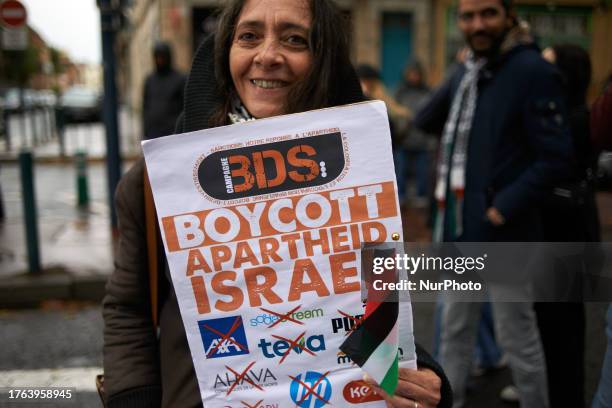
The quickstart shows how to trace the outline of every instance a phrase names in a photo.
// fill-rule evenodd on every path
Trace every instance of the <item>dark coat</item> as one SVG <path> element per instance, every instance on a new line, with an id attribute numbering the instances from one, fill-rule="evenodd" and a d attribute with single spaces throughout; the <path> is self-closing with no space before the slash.
<path id="1" fill-rule="evenodd" d="M 158 137 L 170 135 L 174 133 L 176 122 L 183 109 L 183 98 L 185 83 L 185 76 L 171 68 L 160 72 L 155 72 L 148 76 L 144 84 L 143 101 L 143 124 L 144 138 L 151 139 Z"/>
<path id="2" fill-rule="evenodd" d="M 116 204 L 119 227 L 119 238 L 115 262 L 115 271 L 108 281 L 103 306 L 105 324 L 104 335 L 104 365 L 108 407 L 174 407 L 189 408 L 202 406 L 196 377 L 175 293 L 166 269 L 160 272 L 159 341 L 152 323 L 148 273 L 143 183 L 144 161 L 140 160 L 120 181 L 116 194 Z M 187 132 L 205 128 L 219 100 L 214 89 L 213 43 L 211 38 L 205 41 L 196 54 L 186 89 L 184 118 L 179 123 L 178 131 Z M 442 380 L 442 398 L 441 407 L 450 407 L 452 402 L 450 386 L 440 366 L 421 348 L 417 347 L 418 364 L 435 371 Z M 364 100 L 358 81 L 352 69 L 340 101 L 348 103 Z M 160 253 L 160 265 L 166 265 L 165 257 Z"/>
<path id="3" fill-rule="evenodd" d="M 518 45 L 508 52 L 493 60 L 484 68 L 479 79 L 478 98 L 470 135 L 467 155 L 465 196 L 463 210 L 463 233 L 459 240 L 476 242 L 493 241 L 542 241 L 542 231 L 538 203 L 550 190 L 554 183 L 566 174 L 571 155 L 571 142 L 568 130 L 560 75 L 553 66 L 542 59 L 537 48 L 529 45 Z M 428 132 L 436 134 L 441 134 L 452 103 L 453 97 L 465 72 L 462 65 L 443 85 L 415 118 L 415 125 Z M 497 208 L 506 219 L 506 223 L 500 227 L 495 227 L 485 219 L 486 210 L 492 206 Z"/>

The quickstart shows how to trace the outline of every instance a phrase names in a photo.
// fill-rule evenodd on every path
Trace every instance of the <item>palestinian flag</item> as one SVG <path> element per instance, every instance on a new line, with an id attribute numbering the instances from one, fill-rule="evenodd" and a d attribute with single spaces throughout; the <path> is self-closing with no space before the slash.
<path id="1" fill-rule="evenodd" d="M 372 289 L 371 282 L 365 282 L 368 287 L 368 301 L 366 301 L 365 313 L 361 324 L 352 331 L 340 348 L 346 354 L 385 390 L 388 394 L 392 395 L 397 387 L 398 379 L 398 342 L 399 326 L 398 322 L 399 308 L 397 291 L 389 291 L 385 293 L 377 291 L 376 296 L 369 296 Z M 396 270 L 385 272 L 381 275 L 377 275 L 375 279 L 381 279 L 386 282 L 396 281 Z M 375 257 L 395 256 L 395 250 L 376 250 L 369 253 Z M 364 267 L 371 267 L 371 259 L 364 260 L 364 256 L 370 258 L 366 253 L 362 251 L 362 272 Z M 376 301 L 370 301 L 373 297 Z"/>

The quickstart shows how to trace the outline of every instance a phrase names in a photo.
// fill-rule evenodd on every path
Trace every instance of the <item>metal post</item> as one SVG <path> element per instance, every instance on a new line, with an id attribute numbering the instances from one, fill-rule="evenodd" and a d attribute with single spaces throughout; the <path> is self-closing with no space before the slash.
<path id="1" fill-rule="evenodd" d="M 32 137 L 32 146 L 38 146 L 39 142 L 39 141 L 36 123 L 36 116 L 35 109 L 36 108 L 32 107 L 28 109 L 30 114 L 29 113 L 30 122 Z"/>
<path id="2" fill-rule="evenodd" d="M 40 262 L 39 241 L 34 183 L 33 157 L 31 152 L 21 152 L 19 155 L 19 160 L 22 188 L 23 204 L 25 224 L 26 240 L 28 256 L 28 264 L 30 273 L 37 274 L 41 272 Z"/>
<path id="3" fill-rule="evenodd" d="M 27 141 L 28 137 L 27 132 L 27 118 L 25 104 L 24 90 L 22 86 L 19 91 L 20 101 L 19 110 L 21 114 L 21 120 L 22 140 L 21 147 L 27 146 Z"/>
<path id="4" fill-rule="evenodd" d="M 5 212 L 3 199 L 1 185 L 0 186 L 0 222 L 3 222 L 5 219 Z"/>
<path id="5" fill-rule="evenodd" d="M 65 156 L 65 129 L 64 122 L 63 109 L 60 105 L 55 108 L 55 123 L 58 139 L 60 155 L 63 159 Z"/>
<path id="6" fill-rule="evenodd" d="M 117 111 L 117 92 L 115 78 L 115 59 L 114 48 L 116 31 L 119 27 L 120 22 L 118 14 L 118 2 L 109 0 L 98 0 L 98 5 L 100 10 L 102 37 L 102 44 L 104 75 L 104 121 L 106 133 L 107 151 L 107 167 L 109 202 L 109 206 L 111 210 L 111 224 L 114 230 L 117 225 L 116 214 L 113 200 L 115 191 L 121 175 L 121 160 L 119 148 L 119 135 Z"/>
<path id="7" fill-rule="evenodd" d="M 10 114 L 8 110 L 3 110 L 3 114 L 5 143 L 5 148 L 6 152 L 10 152 L 11 150 L 10 118 Z"/>
<path id="8" fill-rule="evenodd" d="M 84 151 L 80 151 L 75 154 L 76 175 L 77 199 L 77 207 L 87 207 L 89 204 L 89 195 L 87 175 L 87 155 Z"/>

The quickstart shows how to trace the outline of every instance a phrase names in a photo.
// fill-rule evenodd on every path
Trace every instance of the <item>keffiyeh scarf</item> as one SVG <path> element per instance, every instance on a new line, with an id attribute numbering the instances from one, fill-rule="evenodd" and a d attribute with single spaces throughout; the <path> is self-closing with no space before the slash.
<path id="1" fill-rule="evenodd" d="M 435 195 L 438 208 L 433 234 L 433 242 L 443 242 L 444 235 L 445 218 L 447 214 L 447 194 L 452 194 L 454 199 L 454 215 L 455 225 L 454 232 L 455 236 L 461 235 L 463 227 L 462 218 L 462 213 L 465 183 L 465 171 L 467 160 L 467 151 L 477 99 L 479 75 L 487 60 L 483 58 L 475 59 L 471 51 L 466 64 L 466 72 L 463 77 L 453 99 L 448 119 L 445 125 L 441 141 L 438 172 Z"/>

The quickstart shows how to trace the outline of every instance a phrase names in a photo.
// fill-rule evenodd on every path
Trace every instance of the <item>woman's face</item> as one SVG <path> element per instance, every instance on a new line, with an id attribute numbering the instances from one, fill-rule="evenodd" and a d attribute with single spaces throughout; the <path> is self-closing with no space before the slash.
<path id="1" fill-rule="evenodd" d="M 246 108 L 255 118 L 263 118 L 283 114 L 289 92 L 296 83 L 305 78 L 312 64 L 312 56 L 309 45 L 309 36 L 311 25 L 311 18 L 308 0 L 247 0 L 238 19 L 229 57 L 230 74 L 239 97 Z"/>

